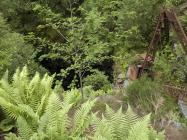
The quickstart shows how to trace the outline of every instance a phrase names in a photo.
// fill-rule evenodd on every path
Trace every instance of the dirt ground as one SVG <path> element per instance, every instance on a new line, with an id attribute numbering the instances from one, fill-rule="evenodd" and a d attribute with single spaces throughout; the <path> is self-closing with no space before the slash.
<path id="1" fill-rule="evenodd" d="M 166 140 L 187 140 L 187 129 L 185 130 L 179 130 L 171 126 L 167 127 L 165 131 L 166 135 Z"/>

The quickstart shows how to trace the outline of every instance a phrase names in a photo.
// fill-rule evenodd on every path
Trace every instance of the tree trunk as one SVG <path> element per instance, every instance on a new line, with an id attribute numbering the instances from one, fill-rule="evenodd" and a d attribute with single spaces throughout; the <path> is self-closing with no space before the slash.
<path id="1" fill-rule="evenodd" d="M 79 80 L 80 84 L 80 89 L 82 97 L 82 101 L 84 99 L 83 86 L 83 81 L 82 77 L 81 72 L 78 72 L 79 78 L 80 82 Z"/>

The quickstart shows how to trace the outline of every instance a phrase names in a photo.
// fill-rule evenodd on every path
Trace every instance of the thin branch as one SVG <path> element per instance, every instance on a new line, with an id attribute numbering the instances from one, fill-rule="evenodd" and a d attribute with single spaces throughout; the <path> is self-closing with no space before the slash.
<path id="1" fill-rule="evenodd" d="M 52 28 L 57 31 L 58 34 L 68 42 L 70 41 L 57 29 L 55 28 Z"/>
<path id="2" fill-rule="evenodd" d="M 83 70 L 85 71 L 83 71 L 81 76 L 83 77 L 86 71 L 86 69 Z"/>

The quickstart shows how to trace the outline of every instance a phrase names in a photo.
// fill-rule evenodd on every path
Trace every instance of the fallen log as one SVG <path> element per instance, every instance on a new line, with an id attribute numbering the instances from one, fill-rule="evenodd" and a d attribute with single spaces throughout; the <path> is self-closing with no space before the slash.
<path id="1" fill-rule="evenodd" d="M 169 85 L 164 85 L 164 89 L 166 92 L 168 94 L 174 97 L 187 102 L 187 90 L 182 88 L 177 87 Z"/>

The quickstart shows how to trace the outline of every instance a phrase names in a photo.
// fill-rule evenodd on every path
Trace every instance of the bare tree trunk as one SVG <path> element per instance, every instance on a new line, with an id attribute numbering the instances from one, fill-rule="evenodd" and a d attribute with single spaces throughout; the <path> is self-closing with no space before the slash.
<path id="1" fill-rule="evenodd" d="M 82 77 L 81 72 L 78 72 L 79 79 L 80 81 L 79 80 L 80 85 L 80 89 L 82 97 L 82 101 L 84 99 L 83 86 L 83 81 Z"/>

